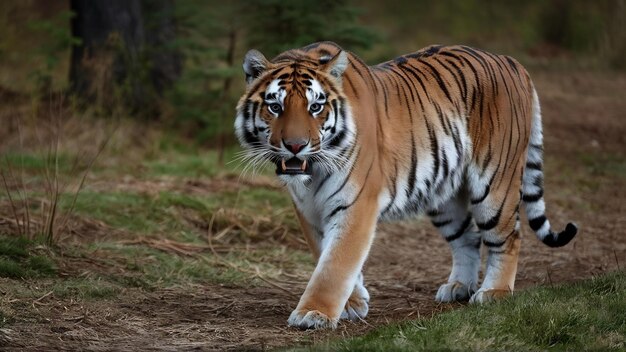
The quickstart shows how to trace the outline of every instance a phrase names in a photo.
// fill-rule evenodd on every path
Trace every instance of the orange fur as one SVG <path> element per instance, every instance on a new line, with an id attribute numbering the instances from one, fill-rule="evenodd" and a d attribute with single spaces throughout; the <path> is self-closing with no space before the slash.
<path id="1" fill-rule="evenodd" d="M 310 161 L 311 175 L 280 175 L 292 194 L 299 221 L 318 264 L 300 301 L 289 320 L 289 324 L 305 328 L 335 327 L 340 316 L 358 320 L 366 315 L 369 296 L 363 285 L 360 271 L 370 249 L 378 219 L 389 219 L 427 212 L 453 249 L 454 265 L 448 284 L 442 285 L 437 300 L 469 299 L 477 288 L 478 266 L 476 258 L 481 242 L 490 249 L 486 276 L 481 289 L 472 296 L 472 301 L 483 302 L 512 291 L 520 245 L 518 211 L 523 196 L 533 215 L 531 225 L 545 243 L 563 245 L 572 238 L 571 228 L 558 235 L 550 230 L 543 213 L 541 153 L 529 151 L 529 144 L 539 151 L 541 136 L 538 103 L 530 77 L 524 68 L 514 59 L 462 46 L 432 46 L 375 66 L 367 66 L 355 55 L 344 51 L 334 43 L 324 42 L 285 52 L 269 62 L 256 50 L 249 53 L 244 64 L 249 87 L 239 102 L 236 131 L 242 145 L 258 152 L 268 150 L 264 157 L 280 166 L 285 159 Z M 300 145 L 306 146 L 298 155 Z"/>

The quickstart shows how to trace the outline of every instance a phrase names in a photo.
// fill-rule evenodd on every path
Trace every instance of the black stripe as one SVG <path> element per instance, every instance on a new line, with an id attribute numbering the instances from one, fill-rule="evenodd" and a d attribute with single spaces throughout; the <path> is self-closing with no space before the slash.
<path id="1" fill-rule="evenodd" d="M 344 180 L 340 186 L 327 198 L 327 202 L 329 200 L 342 190 L 345 186 L 350 178 L 354 168 L 356 164 L 356 161 L 352 166 L 350 171 L 346 176 Z M 358 159 L 360 152 L 361 149 L 359 149 L 355 158 L 355 160 Z"/>
<path id="2" fill-rule="evenodd" d="M 335 133 L 336 131 L 336 127 L 339 116 L 340 111 L 338 108 L 336 99 L 335 99 L 331 101 L 331 105 L 333 108 L 335 116 L 335 121 L 333 122 L 333 126 L 331 130 L 331 133 Z"/>
<path id="3" fill-rule="evenodd" d="M 249 120 L 251 115 L 249 109 L 252 102 L 251 100 L 246 100 L 245 104 L 244 102 L 243 114 L 244 120 Z"/>
<path id="4" fill-rule="evenodd" d="M 433 180 L 432 183 L 434 185 L 439 172 L 439 151 L 438 142 L 436 138 L 435 133 L 430 126 L 427 120 L 424 120 L 426 125 L 430 141 L 431 150 L 431 154 L 433 158 L 434 162 Z"/>
<path id="5" fill-rule="evenodd" d="M 417 156 L 416 147 L 414 137 L 413 128 L 411 128 L 411 147 L 412 145 L 411 154 L 411 160 L 408 183 L 408 188 L 406 192 L 408 198 L 410 198 L 414 190 L 416 181 Z"/>
<path id="6" fill-rule="evenodd" d="M 249 131 L 248 130 L 244 130 L 244 138 L 245 142 L 251 146 L 256 146 L 259 144 L 259 140 Z"/>
<path id="7" fill-rule="evenodd" d="M 368 171 L 364 180 L 361 188 L 354 200 L 349 204 L 347 205 L 342 205 L 337 207 L 326 217 L 326 221 L 330 220 L 334 215 L 340 211 L 346 210 L 356 203 L 356 202 L 362 193 L 365 188 L 373 165 L 373 160 L 369 167 Z"/>
<path id="8" fill-rule="evenodd" d="M 500 247 L 504 245 L 517 231 L 515 229 L 505 237 L 505 239 L 499 242 L 493 242 L 483 239 L 483 244 L 487 247 L 493 248 L 496 247 Z M 489 251 L 492 252 L 493 254 L 493 251 Z"/>
<path id="9" fill-rule="evenodd" d="M 392 73 L 393 71 L 397 76 L 401 78 L 408 89 L 411 96 L 413 102 L 415 102 L 414 89 L 411 89 L 411 87 L 415 88 L 415 86 L 407 80 L 407 79 L 400 68 L 399 72 L 394 69 L 392 69 Z M 403 88 L 404 94 L 408 104 L 408 98 L 406 98 L 406 93 L 404 90 L 404 86 Z M 407 106 L 407 109 L 408 107 L 411 112 L 410 107 L 412 106 Z"/>
<path id="10" fill-rule="evenodd" d="M 436 103 L 434 103 L 433 106 L 435 109 L 445 134 L 450 135 L 451 133 L 448 127 L 448 124 L 446 123 L 447 119 L 444 115 L 442 110 L 440 106 Z"/>
<path id="11" fill-rule="evenodd" d="M 375 74 L 373 74 L 372 77 L 381 85 L 383 94 L 385 115 L 388 119 L 390 117 L 388 111 L 388 103 L 387 90 L 384 81 Z"/>
<path id="12" fill-rule="evenodd" d="M 453 104 L 454 104 L 454 102 L 447 88 L 445 83 L 442 79 L 438 71 L 432 65 L 427 62 L 420 59 L 419 62 L 424 64 L 430 68 L 432 72 L 431 73 L 432 75 L 436 80 L 440 88 L 444 93 L 449 101 Z"/>
<path id="13" fill-rule="evenodd" d="M 486 246 L 492 248 L 496 247 L 500 247 L 506 243 L 506 240 L 499 242 L 491 242 L 483 239 L 482 243 Z"/>
<path id="14" fill-rule="evenodd" d="M 534 219 L 529 220 L 529 224 L 532 230 L 535 231 L 539 230 L 544 224 L 547 220 L 547 219 L 544 214 Z"/>
<path id="15" fill-rule="evenodd" d="M 317 194 L 321 189 L 325 183 L 330 177 L 333 174 L 329 173 L 327 174 L 326 174 L 322 180 L 318 185 L 314 192 L 314 198 Z"/>
<path id="16" fill-rule="evenodd" d="M 432 224 L 436 227 L 442 227 L 451 223 L 452 221 L 452 219 L 449 219 L 445 220 L 438 221 L 434 220 L 431 220 Z"/>
<path id="17" fill-rule="evenodd" d="M 505 56 L 506 59 L 510 65 L 516 73 L 516 74 L 520 74 L 519 73 L 517 66 L 514 61 L 513 61 L 511 57 L 507 56 Z"/>
<path id="18" fill-rule="evenodd" d="M 528 169 L 532 169 L 535 170 L 542 171 L 542 163 L 540 162 L 529 162 L 526 164 L 526 168 Z"/>
<path id="19" fill-rule="evenodd" d="M 446 241 L 450 242 L 455 240 L 459 238 L 465 233 L 471 222 L 472 218 L 472 217 L 469 213 L 468 215 L 457 231 L 456 233 L 449 237 L 445 237 Z"/>
<path id="20" fill-rule="evenodd" d="M 454 80 L 462 97 L 464 104 L 466 101 L 466 94 L 461 85 L 461 83 L 454 72 L 454 71 L 444 64 L 443 61 L 438 58 L 432 58 L 436 61 L 447 71 L 448 71 Z M 457 110 L 457 114 L 461 115 L 461 112 L 459 106 L 455 103 L 453 104 Z M 462 74 L 461 77 L 463 77 Z"/>
<path id="21" fill-rule="evenodd" d="M 381 213 L 381 215 L 384 215 L 390 210 L 394 203 L 397 195 L 397 185 L 396 180 L 397 182 L 398 172 L 397 159 L 394 159 L 394 176 L 391 178 L 390 183 L 392 186 L 391 194 L 392 193 L 391 199 L 389 203 L 384 209 Z"/>
<path id="22" fill-rule="evenodd" d="M 477 223 L 478 228 L 484 231 L 490 230 L 494 228 L 498 223 L 501 215 L 504 202 L 503 203 L 496 214 L 490 219 L 486 222 L 482 223 Z"/>
<path id="23" fill-rule="evenodd" d="M 420 72 L 413 70 L 416 68 L 406 65 L 404 65 L 400 68 L 409 72 L 418 82 L 422 88 L 422 89 L 430 101 L 430 98 L 427 91 L 425 86 L 422 80 L 418 75 L 417 72 Z M 416 93 L 421 109 L 422 112 L 424 112 L 424 105 L 421 97 L 419 93 L 416 88 Z"/>
<path id="24" fill-rule="evenodd" d="M 523 195 L 522 200 L 526 203 L 536 202 L 543 198 L 543 190 L 541 190 L 536 194 L 531 195 L 529 194 L 525 194 Z"/>
<path id="25" fill-rule="evenodd" d="M 435 210 L 431 210 L 427 211 L 427 215 L 431 217 L 433 217 L 441 214 L 441 211 L 437 209 L 433 209 Z"/>
<path id="26" fill-rule="evenodd" d="M 328 144 L 328 147 L 331 148 L 335 148 L 339 146 L 344 138 L 345 138 L 346 133 L 344 129 L 343 128 L 340 132 L 333 136 L 333 137 Z"/>
<path id="27" fill-rule="evenodd" d="M 471 200 L 471 204 L 474 205 L 483 202 L 489 194 L 490 192 L 490 184 L 488 184 L 485 188 L 484 193 L 477 199 L 473 199 Z"/>
<path id="28" fill-rule="evenodd" d="M 252 108 L 252 113 L 251 113 L 253 128 L 253 132 L 255 136 L 258 134 L 258 129 L 256 125 L 256 115 L 259 104 L 258 102 L 254 102 Z"/>

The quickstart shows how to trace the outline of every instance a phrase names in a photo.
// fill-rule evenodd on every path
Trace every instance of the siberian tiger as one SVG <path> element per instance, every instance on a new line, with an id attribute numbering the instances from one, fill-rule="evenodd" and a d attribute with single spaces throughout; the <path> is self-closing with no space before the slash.
<path id="1" fill-rule="evenodd" d="M 531 228 L 547 246 L 558 247 L 566 244 L 577 234 L 577 227 L 570 222 L 561 233 L 554 233 L 545 215 L 543 195 L 542 127 L 538 97 L 527 71 L 514 59 L 463 46 L 434 46 L 373 66 L 368 66 L 355 55 L 330 42 L 322 42 L 282 53 L 270 61 L 255 49 L 247 52 L 243 64 L 248 88 L 237 105 L 236 136 L 255 162 L 266 160 L 276 164 L 276 173 L 289 190 L 303 233 L 318 264 L 297 306 L 288 319 L 288 325 L 304 328 L 336 328 L 339 319 L 357 320 L 366 317 L 370 297 L 364 285 L 361 270 L 373 241 L 377 222 L 426 213 L 452 248 L 453 265 L 448 281 L 439 288 L 435 300 L 443 302 L 465 300 L 481 303 L 510 294 L 513 290 L 520 247 L 519 205 L 524 204 Z M 482 286 L 478 286 L 481 244 L 489 250 Z"/>

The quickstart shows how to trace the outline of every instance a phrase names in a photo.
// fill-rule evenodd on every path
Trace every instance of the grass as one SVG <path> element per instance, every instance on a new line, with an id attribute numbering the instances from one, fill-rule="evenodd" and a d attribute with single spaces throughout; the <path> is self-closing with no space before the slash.
<path id="1" fill-rule="evenodd" d="M 95 190 L 88 187 L 79 193 L 74 204 L 72 191 L 61 194 L 59 202 L 61 212 L 72 208 L 77 218 L 88 218 L 104 223 L 112 230 L 121 230 L 126 238 L 139 238 L 168 239 L 182 243 L 206 246 L 207 227 L 212 224 L 213 233 L 217 234 L 230 227 L 226 241 L 241 248 L 252 239 L 263 242 L 267 233 L 283 234 L 285 228 L 294 229 L 298 226 L 295 218 L 285 217 L 285 210 L 292 206 L 285 192 L 269 188 L 253 188 L 243 185 L 239 188 L 204 190 L 197 194 L 177 189 L 178 178 L 183 186 L 188 178 L 220 177 L 225 172 L 229 178 L 237 165 L 227 164 L 226 168 L 218 168 L 215 151 L 201 152 L 184 144 L 179 145 L 163 137 L 158 154 L 150 156 L 136 167 L 141 173 L 132 172 L 128 165 L 120 164 L 112 168 L 92 169 L 91 174 L 97 179 L 107 179 L 128 173 L 133 175 L 140 188 L 127 190 Z M 84 276 L 57 277 L 48 284 L 56 297 L 91 299 L 114 297 L 125 288 L 140 288 L 148 290 L 177 286 L 181 287 L 201 283 L 235 284 L 244 282 L 253 284 L 258 283 L 253 274 L 257 268 L 268 277 L 277 276 L 288 256 L 293 270 L 299 270 L 300 266 L 311 267 L 310 257 L 297 250 L 288 255 L 280 249 L 256 248 L 223 253 L 219 261 L 208 249 L 191 257 L 153 248 L 145 244 L 128 245 L 98 237 L 100 234 L 87 234 L 90 238 L 88 244 L 63 249 L 79 256 L 95 256 L 105 266 L 124 269 L 114 275 L 86 266 Z M 40 278 L 53 275 L 56 270 L 47 257 L 30 254 L 28 248 L 33 244 L 22 239 L 0 242 L 0 275 L 11 278 Z M 14 164 L 21 163 L 31 182 L 46 166 L 45 160 L 34 154 L 14 153 L 5 159 Z M 33 209 L 37 209 L 42 192 L 38 190 L 39 184 L 31 183 L 29 192 Z M 231 160 L 236 149 L 227 150 L 225 161 Z M 24 295 L 42 295 L 39 291 L 28 293 L 25 287 Z M 72 160 L 71 156 L 64 155 L 63 160 Z M 153 185 L 160 184 L 163 180 L 167 181 L 162 187 Z M 232 266 L 224 265 L 224 259 Z"/>
<path id="2" fill-rule="evenodd" d="M 11 168 L 16 171 L 18 170 L 31 171 L 44 170 L 52 165 L 49 165 L 55 161 L 43 153 L 38 154 L 34 153 L 18 153 L 6 152 L 0 160 L 0 168 Z M 72 168 L 72 158 L 66 154 L 60 154 L 57 156 L 58 160 L 58 172 L 69 172 Z"/>
<path id="3" fill-rule="evenodd" d="M 169 237 L 177 237 L 185 232 L 196 232 L 205 235 L 206 231 L 197 226 L 207 226 L 217 209 L 229 209 L 236 208 L 240 210 L 242 215 L 257 216 L 261 215 L 272 216 L 274 212 L 290 207 L 288 196 L 284 192 L 268 189 L 256 188 L 237 191 L 228 191 L 197 195 L 187 194 L 171 191 L 162 191 L 156 194 L 125 192 L 102 192 L 84 191 L 78 196 L 74 209 L 75 214 L 84 216 L 102 221 L 111 227 L 146 235 L 163 234 Z M 71 195 L 65 195 L 61 200 L 62 209 L 69 207 L 72 200 Z M 291 227 L 297 226 L 294 219 L 286 223 Z M 191 218 L 195 219 L 201 223 L 192 223 Z M 227 224 L 217 224 L 223 227 Z"/>
<path id="4" fill-rule="evenodd" d="M 51 290 L 57 298 L 88 299 L 93 299 L 91 300 L 114 298 L 121 292 L 121 286 L 102 278 L 69 278 L 69 279 L 57 281 L 52 285 Z"/>
<path id="5" fill-rule="evenodd" d="M 33 248 L 41 244 L 22 237 L 6 236 L 0 236 L 0 277 L 13 278 L 13 279 L 50 277 L 56 275 L 57 271 L 54 261 L 47 255 L 37 255 Z"/>
<path id="6" fill-rule="evenodd" d="M 555 351 L 578 350 L 625 350 L 626 344 L 626 273 L 621 271 L 608 274 L 578 283 L 531 289 L 517 293 L 513 296 L 493 304 L 479 306 L 473 305 L 460 309 L 443 313 L 430 318 L 385 327 L 374 331 L 364 336 L 317 346 L 312 350 L 375 351 L 462 350 L 529 351 L 546 350 Z"/>
<path id="7" fill-rule="evenodd" d="M 92 249 L 102 251 L 105 257 L 116 258 L 117 263 L 108 263 L 112 265 L 125 267 L 124 275 L 109 276 L 109 279 L 127 287 L 139 287 L 151 290 L 158 288 L 177 286 L 183 286 L 195 283 L 212 283 L 229 284 L 240 282 L 245 279 L 245 275 L 241 272 L 211 264 L 211 255 L 202 255 L 195 257 L 185 257 L 140 245 L 122 245 L 114 243 L 100 243 L 92 246 Z"/>
<path id="8" fill-rule="evenodd" d="M 147 175 L 153 177 L 158 176 L 191 177 L 209 177 L 226 172 L 237 172 L 239 167 L 236 162 L 228 162 L 234 158 L 237 148 L 229 148 L 224 151 L 224 166 L 218 165 L 217 157 L 217 152 L 212 150 L 200 150 L 169 143 L 159 147 L 162 149 L 158 157 L 145 161 L 142 165 L 147 168 Z"/>

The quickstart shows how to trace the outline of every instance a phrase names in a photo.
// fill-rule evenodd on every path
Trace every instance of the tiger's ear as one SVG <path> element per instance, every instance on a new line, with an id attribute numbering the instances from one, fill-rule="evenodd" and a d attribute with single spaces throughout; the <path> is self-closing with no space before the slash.
<path id="1" fill-rule="evenodd" d="M 254 49 L 248 51 L 244 58 L 243 67 L 245 74 L 246 83 L 249 84 L 255 79 L 260 76 L 267 67 L 269 62 L 262 53 Z"/>
<path id="2" fill-rule="evenodd" d="M 341 78 L 349 63 L 348 57 L 346 52 L 342 50 L 328 61 L 325 65 L 326 72 L 336 79 L 340 84 Z"/>

